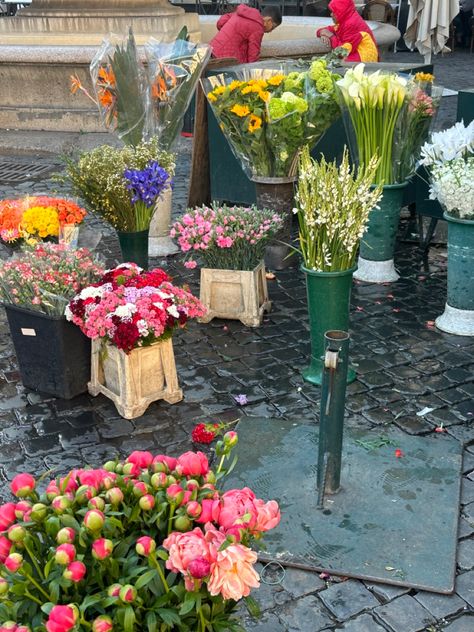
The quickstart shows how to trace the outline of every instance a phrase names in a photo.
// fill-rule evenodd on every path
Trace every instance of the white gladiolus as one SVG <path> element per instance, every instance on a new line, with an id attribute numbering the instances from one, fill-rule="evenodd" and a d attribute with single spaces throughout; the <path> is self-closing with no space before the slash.
<path id="1" fill-rule="evenodd" d="M 474 120 L 467 127 L 461 122 L 457 123 L 449 129 L 442 131 L 433 133 L 431 139 L 431 143 L 425 143 L 421 150 L 422 164 L 428 166 L 439 164 L 464 156 L 474 155 Z"/>

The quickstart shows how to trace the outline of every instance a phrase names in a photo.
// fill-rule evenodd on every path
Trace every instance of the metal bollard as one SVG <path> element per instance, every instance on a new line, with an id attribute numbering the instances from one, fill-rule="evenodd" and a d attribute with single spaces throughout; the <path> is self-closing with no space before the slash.
<path id="1" fill-rule="evenodd" d="M 318 507 L 323 507 L 324 495 L 337 493 L 340 485 L 341 461 L 345 399 L 348 365 L 349 333 L 338 330 L 325 332 L 325 354 L 323 358 L 323 371 L 320 422 L 319 437 L 319 449 L 317 475 L 318 497 Z"/>

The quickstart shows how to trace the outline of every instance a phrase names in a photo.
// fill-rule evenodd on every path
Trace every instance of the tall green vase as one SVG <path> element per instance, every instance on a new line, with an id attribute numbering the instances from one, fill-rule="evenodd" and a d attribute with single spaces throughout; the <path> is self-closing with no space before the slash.
<path id="1" fill-rule="evenodd" d="M 387 185 L 383 187 L 383 196 L 376 207 L 370 212 L 367 230 L 361 238 L 358 266 L 354 278 L 364 281 L 377 283 L 392 282 L 398 280 L 399 276 L 395 269 L 394 262 L 394 252 L 402 202 L 407 181 L 399 184 Z"/>
<path id="2" fill-rule="evenodd" d="M 119 240 L 122 256 L 124 262 L 133 262 L 146 270 L 148 267 L 148 252 L 149 230 L 147 230 L 132 232 L 125 232 L 117 231 L 117 235 Z"/>
<path id="3" fill-rule="evenodd" d="M 459 219 L 444 212 L 444 217 L 448 223 L 448 259 L 447 282 L 447 300 L 444 313 L 436 319 L 436 326 L 443 331 L 457 335 L 474 336 L 474 220 Z"/>
<path id="4" fill-rule="evenodd" d="M 306 275 L 307 297 L 310 326 L 311 348 L 311 358 L 310 365 L 302 372 L 304 380 L 317 385 L 322 385 L 324 345 L 324 334 L 329 330 L 337 330 L 348 331 L 349 325 L 349 319 L 350 301 L 353 275 L 356 267 L 341 272 L 322 272 L 314 271 L 302 266 L 301 268 Z M 353 382 L 356 376 L 354 369 L 348 368 L 347 383 Z"/>

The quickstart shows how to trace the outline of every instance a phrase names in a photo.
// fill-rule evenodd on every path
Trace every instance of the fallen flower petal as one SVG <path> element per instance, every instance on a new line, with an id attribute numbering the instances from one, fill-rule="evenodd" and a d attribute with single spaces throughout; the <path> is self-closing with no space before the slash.
<path id="1" fill-rule="evenodd" d="M 435 321 L 429 320 L 427 321 L 426 322 L 426 326 L 427 328 L 431 328 L 435 327 Z"/>
<path id="2" fill-rule="evenodd" d="M 402 450 L 398 448 L 395 451 L 395 457 L 397 458 L 401 458 L 405 456 Z"/>
<path id="3" fill-rule="evenodd" d="M 269 272 L 266 272 L 265 276 L 267 280 L 273 280 L 277 277 L 276 276 L 273 272 L 267 271 Z"/>
<path id="4" fill-rule="evenodd" d="M 446 430 L 443 425 L 442 423 L 441 425 L 435 428 L 433 432 L 440 433 L 446 432 Z"/>
<path id="5" fill-rule="evenodd" d="M 356 306 L 356 311 L 360 312 L 364 311 L 364 308 L 360 306 Z"/>
<path id="6" fill-rule="evenodd" d="M 248 402 L 247 396 L 244 394 L 240 394 L 236 396 L 234 396 L 234 399 L 238 405 L 243 406 L 247 404 Z"/>

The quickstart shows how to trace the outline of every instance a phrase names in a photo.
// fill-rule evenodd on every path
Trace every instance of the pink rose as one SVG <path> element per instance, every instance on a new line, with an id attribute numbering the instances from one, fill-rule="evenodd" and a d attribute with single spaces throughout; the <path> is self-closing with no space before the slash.
<path id="1" fill-rule="evenodd" d="M 56 605 L 51 609 L 46 626 L 47 632 L 69 632 L 75 625 L 77 618 L 77 612 L 73 606 L 69 605 Z"/>
<path id="2" fill-rule="evenodd" d="M 15 504 L 10 502 L 0 506 L 0 532 L 5 531 L 12 525 L 15 520 Z"/>
<path id="3" fill-rule="evenodd" d="M 254 503 L 255 495 L 248 487 L 241 489 L 234 489 L 224 493 L 221 498 L 221 508 L 218 520 L 218 524 L 226 529 L 238 524 L 252 529 L 255 526 L 257 518 L 257 510 Z"/>
<path id="4" fill-rule="evenodd" d="M 30 495 L 35 488 L 36 483 L 34 477 L 27 473 L 22 473 L 15 476 L 10 485 L 11 490 L 14 495 L 21 498 Z"/>
<path id="5" fill-rule="evenodd" d="M 146 451 L 133 451 L 126 460 L 126 462 L 135 464 L 142 469 L 146 469 L 152 464 L 153 460 L 153 456 L 150 452 Z"/>
<path id="6" fill-rule="evenodd" d="M 80 561 L 74 561 L 68 565 L 64 572 L 63 571 L 63 576 L 67 579 L 72 581 L 76 583 L 80 582 L 86 574 L 86 567 L 84 563 Z"/>
<path id="7" fill-rule="evenodd" d="M 112 554 L 114 546 L 112 541 L 108 539 L 104 538 L 99 538 L 92 543 L 92 554 L 94 558 L 100 560 L 104 560 Z"/>
<path id="8" fill-rule="evenodd" d="M 259 588 L 259 576 L 253 567 L 257 560 L 257 554 L 247 547 L 240 544 L 232 544 L 222 551 L 218 551 L 216 563 L 212 567 L 211 575 L 208 584 L 208 588 L 211 595 L 215 596 L 219 594 L 225 599 L 231 599 L 237 601 L 250 594 L 251 588 Z"/>
<path id="9" fill-rule="evenodd" d="M 193 269 L 197 267 L 197 262 L 193 260 L 189 260 L 184 263 L 184 267 L 188 269 Z"/>
<path id="10" fill-rule="evenodd" d="M 204 476 L 209 470 L 208 458 L 201 452 L 196 452 L 188 451 L 180 456 L 178 459 L 178 465 L 180 472 L 183 476 Z"/>
<path id="11" fill-rule="evenodd" d="M 254 531 L 261 532 L 267 531 L 274 528 L 279 524 L 281 517 L 278 503 L 273 500 L 266 503 L 260 499 L 255 499 L 254 504 L 257 510 L 257 518 L 255 526 L 253 528 Z"/>

